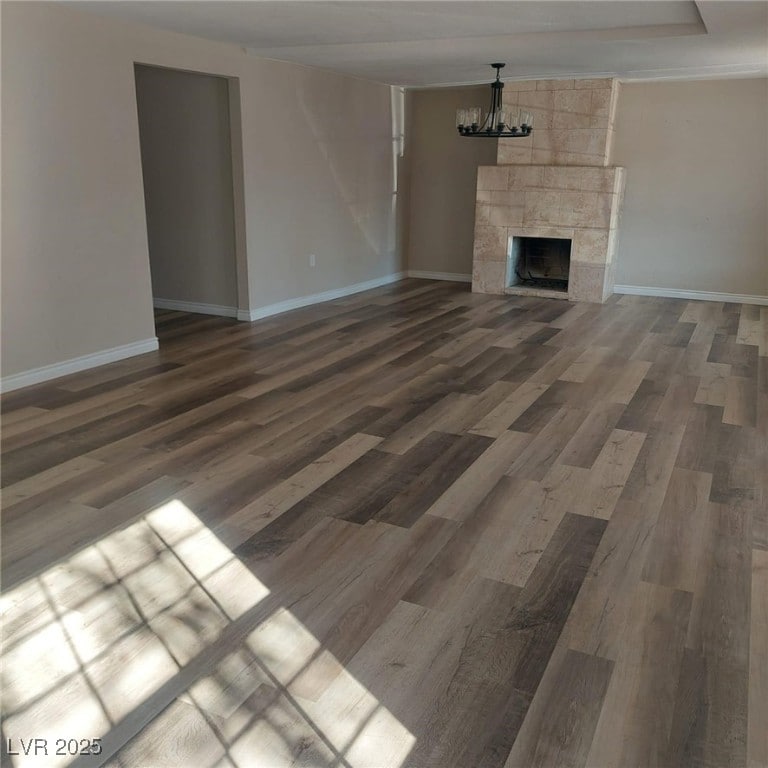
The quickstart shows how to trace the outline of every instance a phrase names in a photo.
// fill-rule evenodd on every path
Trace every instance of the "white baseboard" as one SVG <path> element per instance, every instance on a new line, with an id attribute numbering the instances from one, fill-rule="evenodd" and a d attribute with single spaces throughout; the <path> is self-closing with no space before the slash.
<path id="1" fill-rule="evenodd" d="M 69 359 L 62 362 L 30 370 L 4 377 L 0 381 L 0 391 L 5 392 L 40 383 L 84 370 L 156 350 L 158 349 L 158 340 L 156 336 L 136 342 Z"/>
<path id="2" fill-rule="evenodd" d="M 295 298 L 249 310 L 239 310 L 237 314 L 238 319 L 246 321 L 253 321 L 281 313 L 332 300 L 379 287 L 401 280 L 405 277 L 405 273 L 399 272 L 379 278 L 348 286 L 302 297 Z"/>
<path id="3" fill-rule="evenodd" d="M 238 316 L 238 311 L 237 307 L 224 306 L 211 304 L 190 302 L 159 298 L 153 298 L 153 307 L 160 309 L 164 309 L 202 314 L 230 317 L 234 318 Z"/>
<path id="4" fill-rule="evenodd" d="M 438 272 L 414 270 L 408 270 L 407 275 L 409 277 L 415 278 L 459 282 L 472 282 L 472 278 L 471 274 L 456 273 Z"/>
<path id="5" fill-rule="evenodd" d="M 615 285 L 613 289 L 614 293 L 671 298 L 677 298 L 708 301 L 753 304 L 768 306 L 768 296 L 750 295 L 690 290 L 624 285 Z"/>

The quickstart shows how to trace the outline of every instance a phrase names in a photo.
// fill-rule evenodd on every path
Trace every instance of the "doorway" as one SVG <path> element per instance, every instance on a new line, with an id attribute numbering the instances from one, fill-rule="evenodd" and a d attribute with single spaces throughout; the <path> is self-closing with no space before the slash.
<path id="1" fill-rule="evenodd" d="M 153 303 L 155 308 L 234 317 L 238 315 L 238 266 L 245 256 L 239 253 L 243 239 L 238 237 L 236 207 L 243 202 L 234 185 L 239 176 L 232 156 L 242 164 L 238 125 L 232 126 L 233 113 L 239 118 L 239 102 L 235 112 L 231 103 L 232 81 L 225 77 L 136 64 L 135 77 Z"/>

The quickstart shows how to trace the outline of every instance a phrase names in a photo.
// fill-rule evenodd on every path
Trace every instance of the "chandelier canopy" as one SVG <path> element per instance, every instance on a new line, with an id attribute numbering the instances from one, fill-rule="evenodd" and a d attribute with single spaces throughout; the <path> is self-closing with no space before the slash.
<path id="1" fill-rule="evenodd" d="M 490 84 L 491 90 L 491 103 L 488 111 L 483 117 L 483 110 L 479 107 L 466 108 L 457 110 L 456 117 L 456 126 L 460 135 L 465 137 L 508 138 L 529 136 L 532 131 L 533 117 L 530 112 L 522 110 L 505 108 L 502 103 L 502 92 L 504 84 L 500 79 L 500 70 L 506 65 L 503 63 L 494 63 L 490 65 L 496 69 L 496 80 Z"/>

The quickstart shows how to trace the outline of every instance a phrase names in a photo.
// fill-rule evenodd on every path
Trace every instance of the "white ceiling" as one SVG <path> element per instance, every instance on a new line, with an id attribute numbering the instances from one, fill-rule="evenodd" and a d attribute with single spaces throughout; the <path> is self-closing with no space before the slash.
<path id="1" fill-rule="evenodd" d="M 637 2 L 633 0 L 566 1 L 536 0 L 325 1 L 253 0 L 249 2 L 170 0 L 117 0 L 68 3 L 82 10 L 239 45 L 254 55 L 305 64 L 396 85 L 416 87 L 489 82 L 492 72 L 487 65 L 494 61 L 505 61 L 504 79 L 613 75 L 628 79 L 647 79 L 712 76 L 768 75 L 768 0 L 749 2 L 741 0 L 657 0 Z"/>

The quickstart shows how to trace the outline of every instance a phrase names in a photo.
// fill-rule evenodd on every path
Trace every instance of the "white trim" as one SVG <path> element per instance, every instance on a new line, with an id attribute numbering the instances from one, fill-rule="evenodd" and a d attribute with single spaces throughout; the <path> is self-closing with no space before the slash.
<path id="1" fill-rule="evenodd" d="M 629 72 L 616 78 L 623 84 L 676 81 L 695 81 L 766 78 L 766 70 L 752 67 L 741 67 L 730 69 L 715 70 L 711 68 L 700 67 L 687 70 L 660 70 L 653 74 L 653 70 L 643 70 L 635 72 Z"/>
<path id="2" fill-rule="evenodd" d="M 542 80 L 564 80 L 587 79 L 618 79 L 619 75 L 614 72 L 587 72 L 589 73 L 567 74 L 558 73 L 547 75 L 534 75 L 502 78 L 504 83 L 526 82 Z M 407 91 L 415 91 L 454 88 L 467 88 L 481 86 L 489 86 L 494 76 L 493 73 L 481 80 L 443 82 L 432 84 L 425 84 L 397 86 L 403 88 Z"/>
<path id="3" fill-rule="evenodd" d="M 646 70 L 635 70 L 616 72 L 607 72 L 603 71 L 541 74 L 515 77 L 502 77 L 503 82 L 508 83 L 547 80 L 616 79 L 622 83 L 642 83 L 649 82 L 762 78 L 766 76 L 766 70 L 757 63 L 738 65 L 722 65 L 702 66 L 672 69 Z M 411 91 L 481 86 L 490 84 L 491 76 L 482 80 L 462 81 L 435 84 L 399 86 Z"/>
<path id="4" fill-rule="evenodd" d="M 183 301 L 159 298 L 153 298 L 153 304 L 154 308 L 188 312 L 202 314 L 230 317 L 234 318 L 238 316 L 238 309 L 235 307 Z"/>
<path id="5" fill-rule="evenodd" d="M 647 296 L 651 296 L 720 302 L 752 304 L 768 306 L 768 296 L 751 295 L 679 289 L 624 285 L 615 285 L 613 289 L 614 293 Z"/>
<path id="6" fill-rule="evenodd" d="M 159 348 L 157 337 L 150 338 L 89 354 L 4 377 L 0 381 L 0 391 L 5 392 L 32 385 L 120 360 L 154 351 Z"/>
<path id="7" fill-rule="evenodd" d="M 406 275 L 403 271 L 360 283 L 311 295 L 289 299 L 284 301 L 247 310 L 239 310 L 237 314 L 238 319 L 251 322 L 274 315 L 311 305 L 344 297 L 353 294 L 369 290 L 402 280 Z"/>
<path id="8" fill-rule="evenodd" d="M 472 274 L 439 272 L 415 270 L 408 270 L 407 276 L 413 278 L 438 280 L 458 282 L 472 282 Z"/>

